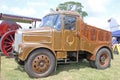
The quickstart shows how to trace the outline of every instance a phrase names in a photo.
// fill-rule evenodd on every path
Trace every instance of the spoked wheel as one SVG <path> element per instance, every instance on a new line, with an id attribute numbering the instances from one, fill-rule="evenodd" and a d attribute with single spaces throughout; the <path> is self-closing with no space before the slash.
<path id="1" fill-rule="evenodd" d="M 47 77 L 49 75 L 54 71 L 56 64 L 56 60 L 54 56 L 50 51 L 43 49 L 40 49 L 33 51 L 26 62 L 24 66 L 25 66 L 25 70 L 28 74 L 30 77 L 39 78 L 43 77 Z"/>
<path id="2" fill-rule="evenodd" d="M 13 55 L 11 54 L 13 51 L 14 40 L 15 30 L 7 32 L 2 36 L 1 41 L 0 47 L 1 45 L 1 50 L 7 57 L 11 57 Z"/>

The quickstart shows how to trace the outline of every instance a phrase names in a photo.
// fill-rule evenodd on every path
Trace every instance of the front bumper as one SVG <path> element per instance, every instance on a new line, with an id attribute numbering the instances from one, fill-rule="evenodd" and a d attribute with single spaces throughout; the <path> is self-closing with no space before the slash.
<path id="1" fill-rule="evenodd" d="M 24 61 L 21 61 L 18 57 L 18 55 L 14 55 L 15 62 L 19 65 L 23 66 L 24 65 Z"/>
<path id="2" fill-rule="evenodd" d="M 18 56 L 18 52 L 14 51 L 12 54 L 12 55 L 17 56 Z"/>

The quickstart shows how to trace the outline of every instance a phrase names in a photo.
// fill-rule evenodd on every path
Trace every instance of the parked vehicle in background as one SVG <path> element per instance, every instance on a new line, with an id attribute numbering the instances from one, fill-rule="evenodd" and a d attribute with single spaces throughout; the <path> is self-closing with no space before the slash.
<path id="1" fill-rule="evenodd" d="M 41 19 L 35 18 L 33 18 L 21 16 L 12 15 L 8 14 L 4 14 L 0 13 L 0 20 L 3 20 L 0 25 L 0 41 L 1 39 L 0 45 L 0 49 L 5 55 L 6 56 L 10 57 L 12 54 L 10 53 L 13 53 L 14 49 L 13 50 L 14 42 L 14 37 L 16 30 L 20 29 L 21 28 L 22 30 L 22 27 L 18 24 L 15 22 L 29 23 L 35 22 L 36 24 L 36 21 L 41 21 Z"/>
<path id="2" fill-rule="evenodd" d="M 23 65 L 26 71 L 30 77 L 34 77 L 37 78 L 49 76 L 56 68 L 58 63 L 71 63 L 75 62 L 75 63 L 79 62 L 80 59 L 87 59 L 89 62 L 91 67 L 99 69 L 105 69 L 109 67 L 111 62 L 111 60 L 113 57 L 111 49 L 112 47 L 112 36 L 111 32 L 97 28 L 93 26 L 87 25 L 89 24 L 84 23 L 79 13 L 72 11 L 58 11 L 51 13 L 43 17 L 40 27 L 40 29 L 22 30 L 18 30 L 15 34 L 15 54 L 14 52 L 15 58 L 16 60 L 19 65 Z"/>

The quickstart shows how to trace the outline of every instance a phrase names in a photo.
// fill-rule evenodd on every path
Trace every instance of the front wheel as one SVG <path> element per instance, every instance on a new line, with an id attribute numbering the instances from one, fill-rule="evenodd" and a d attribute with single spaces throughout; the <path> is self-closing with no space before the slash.
<path id="1" fill-rule="evenodd" d="M 27 72 L 30 77 L 37 78 L 46 77 L 50 75 L 54 70 L 56 65 L 56 60 L 54 56 L 50 51 L 43 49 L 39 49 L 34 51 L 33 51 L 26 62 L 24 68 L 25 66 L 25 71 Z"/>
<path id="2" fill-rule="evenodd" d="M 94 61 L 90 61 L 90 63 L 91 67 L 99 69 L 105 69 L 109 67 L 111 62 L 111 54 L 109 49 L 105 48 L 101 48 L 97 53 L 96 56 L 96 60 Z"/>

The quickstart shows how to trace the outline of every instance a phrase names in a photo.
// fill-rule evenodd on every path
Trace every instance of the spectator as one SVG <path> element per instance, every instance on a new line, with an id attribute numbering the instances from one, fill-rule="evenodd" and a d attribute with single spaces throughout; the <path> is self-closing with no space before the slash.
<path id="1" fill-rule="evenodd" d="M 120 44 L 120 37 L 117 37 L 118 44 Z"/>
<path id="2" fill-rule="evenodd" d="M 118 44 L 117 38 L 115 37 L 112 38 L 113 45 L 116 44 Z"/>

